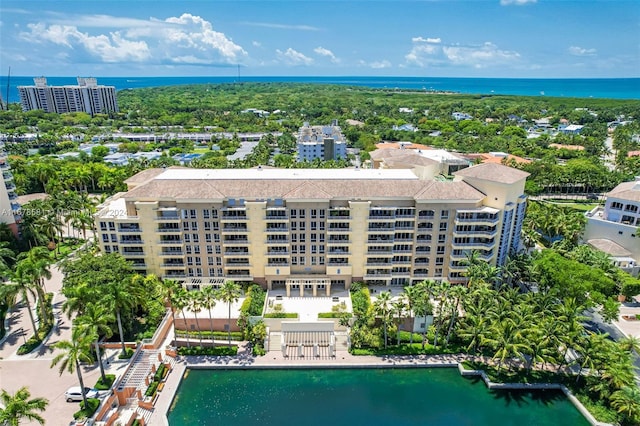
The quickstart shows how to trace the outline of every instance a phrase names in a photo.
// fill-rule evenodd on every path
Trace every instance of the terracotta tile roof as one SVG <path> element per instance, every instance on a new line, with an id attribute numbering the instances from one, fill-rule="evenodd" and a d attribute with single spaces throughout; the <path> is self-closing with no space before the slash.
<path id="1" fill-rule="evenodd" d="M 314 199 L 351 199 L 402 198 L 420 200 L 456 200 L 481 201 L 486 195 L 462 181 L 449 181 L 445 182 L 393 177 L 399 175 L 393 170 L 381 170 L 381 176 L 389 174 L 390 178 L 373 178 L 371 174 L 363 173 L 363 179 L 332 177 L 328 169 L 325 178 L 307 178 L 302 174 L 295 178 L 293 168 L 290 177 L 281 179 L 282 170 L 273 171 L 276 178 L 270 178 L 264 169 L 260 178 L 242 178 L 242 173 L 238 173 L 238 179 L 229 179 L 224 175 L 229 170 L 219 170 L 220 174 L 224 178 L 216 179 L 216 170 L 207 170 L 200 179 L 180 179 L 176 173 L 171 173 L 177 178 L 156 178 L 139 186 L 125 194 L 123 198 L 138 200 L 174 199 L 179 200 L 196 199 L 255 198 Z"/>
<path id="2" fill-rule="evenodd" d="M 478 165 L 477 165 L 454 172 L 453 175 L 469 178 L 479 179 L 507 184 L 511 184 L 527 178 L 530 174 L 526 172 L 500 164 L 490 163 L 483 163 Z"/>

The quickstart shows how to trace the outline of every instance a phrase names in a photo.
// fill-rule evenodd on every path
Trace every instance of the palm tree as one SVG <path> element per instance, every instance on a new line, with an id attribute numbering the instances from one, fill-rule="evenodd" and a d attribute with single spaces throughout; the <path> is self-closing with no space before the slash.
<path id="1" fill-rule="evenodd" d="M 635 336 L 629 335 L 617 341 L 622 350 L 630 352 L 634 352 L 640 354 L 640 338 Z"/>
<path id="2" fill-rule="evenodd" d="M 201 298 L 202 307 L 208 310 L 210 323 L 210 330 L 212 333 L 212 345 L 215 346 L 215 339 L 213 336 L 214 329 L 213 324 L 212 313 L 212 309 L 215 307 L 217 299 L 217 293 L 215 287 L 211 285 L 204 287 L 201 291 Z"/>
<path id="3" fill-rule="evenodd" d="M 44 303 L 46 299 L 45 294 L 46 290 L 45 285 L 45 279 L 51 279 L 50 264 L 50 256 L 47 248 L 43 247 L 34 247 L 27 252 L 20 255 L 19 260 L 16 266 L 16 271 L 20 268 L 24 277 L 28 276 L 32 280 L 34 288 L 40 301 L 40 316 L 42 321 L 48 321 L 46 307 Z"/>
<path id="4" fill-rule="evenodd" d="M 10 248 L 11 243 L 8 241 L 0 241 L 0 280 L 7 273 L 10 271 L 10 263 L 15 259 L 15 255 L 14 251 Z"/>
<path id="5" fill-rule="evenodd" d="M 636 384 L 623 387 L 619 390 L 614 392 L 611 397 L 611 406 L 616 409 L 619 413 L 623 414 L 627 419 L 635 424 L 640 420 L 640 390 Z"/>
<path id="6" fill-rule="evenodd" d="M 188 291 L 184 288 L 180 286 L 173 292 L 171 296 L 172 306 L 181 311 L 186 329 L 186 317 L 185 313 L 184 308 L 188 306 L 189 300 L 189 296 Z M 185 330 L 187 342 L 187 347 L 190 347 L 190 343 L 188 329 Z M 174 323 L 174 334 L 175 332 L 175 321 Z M 176 344 L 177 342 L 177 336 L 176 338 Z"/>
<path id="7" fill-rule="evenodd" d="M 222 286 L 219 291 L 219 299 L 224 302 L 228 304 L 228 325 L 227 323 L 229 345 L 231 345 L 231 305 L 239 300 L 239 298 L 241 295 L 241 287 L 231 280 L 226 280 Z"/>
<path id="8" fill-rule="evenodd" d="M 445 341 L 445 346 L 447 346 L 450 338 L 451 331 L 453 330 L 458 314 L 458 310 L 460 303 L 461 299 L 467 294 L 467 287 L 460 285 L 453 285 L 450 290 L 450 296 L 454 298 L 455 302 L 452 307 L 450 323 L 448 328 L 447 335 Z"/>
<path id="9" fill-rule="evenodd" d="M 131 310 L 137 306 L 142 296 L 139 291 L 141 287 L 137 286 L 134 278 L 127 278 L 122 281 L 115 281 L 107 284 L 107 302 L 116 314 L 119 336 L 121 341 L 122 353 L 122 357 L 126 356 L 126 346 L 125 346 L 121 315 L 124 310 Z"/>
<path id="10" fill-rule="evenodd" d="M 378 316 L 382 319 L 383 325 L 384 344 L 384 348 L 387 349 L 387 339 L 388 327 L 387 325 L 390 318 L 391 312 L 391 300 L 392 296 L 390 291 L 386 291 L 379 294 L 376 299 L 373 306 L 376 314 Z"/>
<path id="11" fill-rule="evenodd" d="M 177 340 L 175 325 L 175 314 L 174 297 L 174 293 L 181 287 L 175 280 L 167 279 L 159 282 L 158 288 L 162 299 L 165 303 L 165 305 L 168 305 L 171 311 L 172 319 L 172 323 L 174 327 L 174 341 L 178 341 Z"/>
<path id="12" fill-rule="evenodd" d="M 13 396 L 3 389 L 0 394 L 0 424 L 10 426 L 18 426 L 23 419 L 31 421 L 35 421 L 42 425 L 45 425 L 45 420 L 36 412 L 44 411 L 49 403 L 48 399 L 42 398 L 38 398 L 28 399 L 32 396 L 26 387 L 21 387 Z"/>
<path id="13" fill-rule="evenodd" d="M 110 337 L 113 333 L 109 325 L 115 320 L 114 315 L 109 311 L 105 305 L 98 303 L 93 303 L 86 306 L 84 313 L 76 318 L 75 324 L 86 334 L 96 336 L 96 338 L 93 343 L 103 383 L 106 383 L 107 381 L 102 361 L 102 353 L 99 344 L 99 336 L 103 333 L 106 337 Z"/>
<path id="14" fill-rule="evenodd" d="M 398 324 L 397 329 L 397 346 L 401 345 L 400 344 L 400 327 L 405 310 L 407 308 L 407 304 L 405 302 L 404 297 L 401 297 L 394 301 L 392 305 L 393 312 L 397 314 L 397 320 Z M 412 335 L 412 331 L 410 334 Z"/>
<path id="15" fill-rule="evenodd" d="M 196 322 L 196 327 L 198 331 L 200 345 L 202 348 L 202 334 L 201 329 L 199 325 L 198 314 L 202 310 L 201 295 L 200 290 L 194 290 L 189 293 L 189 302 L 188 306 L 190 311 L 194 313 Z"/>
<path id="16" fill-rule="evenodd" d="M 34 332 L 37 337 L 38 330 L 29 299 L 29 293 L 35 298 L 32 278 L 24 268 L 17 268 L 13 275 L 10 286 L 15 286 L 14 293 L 21 293 L 24 304 L 25 303 Z"/>
<path id="17" fill-rule="evenodd" d="M 56 349 L 64 351 L 53 358 L 50 367 L 52 368 L 60 362 L 59 373 L 60 376 L 65 370 L 72 374 L 76 371 L 78 378 L 80 387 L 84 403 L 84 407 L 88 407 L 87 400 L 84 390 L 85 388 L 80 365 L 81 362 L 91 362 L 91 358 L 88 353 L 90 349 L 91 342 L 96 336 L 88 334 L 83 334 L 81 329 L 74 328 L 72 332 L 72 336 L 71 340 L 62 340 L 57 342 L 52 346 Z"/>
<path id="18" fill-rule="evenodd" d="M 417 315 L 415 311 L 416 306 L 419 304 L 419 300 L 424 292 L 424 286 L 420 286 L 420 282 L 419 284 L 409 286 L 404 288 L 404 293 L 409 311 L 409 315 L 411 316 L 413 321 L 415 321 L 415 315 Z M 413 343 L 413 328 L 410 334 L 410 345 L 414 344 Z"/>

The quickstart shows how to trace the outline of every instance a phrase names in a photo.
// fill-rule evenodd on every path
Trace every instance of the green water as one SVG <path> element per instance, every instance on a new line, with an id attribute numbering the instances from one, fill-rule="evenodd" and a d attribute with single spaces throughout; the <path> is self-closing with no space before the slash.
<path id="1" fill-rule="evenodd" d="M 170 426 L 202 425 L 241 426 L 259 425 L 264 426 L 360 426 L 440 425 L 445 426 L 543 426 L 547 425 L 580 426 L 589 424 L 560 391 L 518 392 L 488 390 L 482 381 L 461 377 L 455 368 L 426 368 L 422 369 L 372 369 L 254 370 L 188 370 L 181 384 L 168 417 Z"/>

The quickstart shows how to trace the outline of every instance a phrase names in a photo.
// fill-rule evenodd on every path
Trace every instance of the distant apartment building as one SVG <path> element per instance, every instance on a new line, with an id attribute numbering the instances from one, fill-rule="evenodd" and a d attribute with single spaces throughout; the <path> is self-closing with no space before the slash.
<path id="1" fill-rule="evenodd" d="M 636 276 L 640 271 L 640 220 L 640 177 L 634 181 L 621 183 L 607 194 L 605 205 L 597 207 L 586 214 L 587 220 L 584 236 L 584 240 L 590 245 L 601 250 L 610 255 L 616 266 Z"/>
<path id="2" fill-rule="evenodd" d="M 166 169 L 149 169 L 127 180 L 129 191 L 115 196 L 98 208 L 95 218 L 101 251 L 121 253 L 139 271 L 183 282 L 185 286 L 217 285 L 227 280 L 256 282 L 269 289 L 281 288 L 294 295 L 329 295 L 332 288 L 346 289 L 355 280 L 377 285 L 404 285 L 428 279 L 465 282 L 465 258 L 471 250 L 477 250 L 482 260 L 494 265 L 503 265 L 509 253 L 520 248 L 520 235 L 526 204 L 524 189 L 527 173 L 498 164 L 482 164 L 457 171 L 453 179 L 420 178 L 411 170 L 337 169 L 279 169 L 261 168 L 244 170 Z"/>
<path id="3" fill-rule="evenodd" d="M 323 126 L 310 126 L 307 121 L 299 130 L 297 139 L 298 161 L 312 161 L 318 158 L 322 160 L 335 160 L 341 158 L 346 158 L 346 141 L 335 119 L 331 125 Z"/>
<path id="4" fill-rule="evenodd" d="M 118 112 L 118 108 L 115 87 L 98 85 L 96 78 L 77 78 L 77 85 L 49 86 L 45 77 L 34 78 L 34 86 L 18 86 L 22 111 L 39 110 L 54 113 L 85 112 L 92 115 L 97 113 Z"/>
<path id="5" fill-rule="evenodd" d="M 16 188 L 10 168 L 7 156 L 4 150 L 4 141 L 0 139 L 0 171 L 2 174 L 2 184 L 0 184 L 0 223 L 6 223 L 14 234 L 18 237 L 18 225 L 21 219 L 20 212 L 20 205 L 17 200 L 18 196 L 15 191 Z"/>

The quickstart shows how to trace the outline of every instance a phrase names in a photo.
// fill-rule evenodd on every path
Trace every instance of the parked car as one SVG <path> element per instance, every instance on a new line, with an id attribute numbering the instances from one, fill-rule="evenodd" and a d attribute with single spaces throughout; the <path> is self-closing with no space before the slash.
<path id="1" fill-rule="evenodd" d="M 74 387 L 70 387 L 65 393 L 65 398 L 67 402 L 75 402 L 84 400 L 83 399 L 81 388 L 78 386 Z M 84 390 L 85 396 L 88 398 L 98 398 L 101 396 L 99 391 L 91 388 L 85 387 Z"/>

